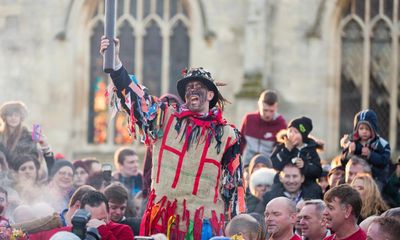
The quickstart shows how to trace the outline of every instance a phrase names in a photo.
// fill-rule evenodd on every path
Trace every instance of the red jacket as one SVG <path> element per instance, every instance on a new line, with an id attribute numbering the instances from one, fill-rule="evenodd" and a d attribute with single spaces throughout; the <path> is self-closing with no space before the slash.
<path id="1" fill-rule="evenodd" d="M 115 223 L 111 221 L 106 225 L 102 225 L 98 227 L 98 230 L 102 240 L 133 240 L 134 236 L 132 231 L 129 226 L 122 224 Z M 72 226 L 67 226 L 65 227 L 57 228 L 46 231 L 40 232 L 34 234 L 30 234 L 29 237 L 30 240 L 48 240 L 56 233 L 62 231 L 67 231 L 71 232 L 72 230 Z"/>
<path id="2" fill-rule="evenodd" d="M 367 238 L 367 237 L 364 231 L 360 228 L 355 232 L 355 233 L 348 237 L 341 240 L 366 240 Z M 325 240 L 336 240 L 336 234 L 334 234 L 329 236 L 325 238 L 323 239 Z"/>
<path id="3" fill-rule="evenodd" d="M 121 224 L 110 221 L 107 225 L 103 225 L 99 227 L 98 228 L 99 233 L 101 236 L 102 240 L 132 240 L 134 239 L 134 235 L 131 229 L 128 225 Z"/>
<path id="4" fill-rule="evenodd" d="M 263 153 L 269 155 L 272 151 L 276 143 L 276 135 L 280 130 L 288 128 L 286 122 L 282 115 L 277 114 L 274 119 L 268 122 L 264 121 L 261 117 L 259 112 L 253 112 L 246 114 L 243 118 L 241 128 L 240 130 L 241 134 L 240 151 L 242 155 L 242 161 L 245 166 L 249 164 L 251 158 L 257 153 Z"/>

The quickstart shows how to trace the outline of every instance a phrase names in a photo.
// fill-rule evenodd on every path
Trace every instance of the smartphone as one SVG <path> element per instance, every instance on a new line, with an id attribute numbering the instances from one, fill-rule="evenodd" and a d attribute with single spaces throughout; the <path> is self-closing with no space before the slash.
<path id="1" fill-rule="evenodd" d="M 33 124 L 32 133 L 32 140 L 35 142 L 39 142 L 41 134 L 41 126 L 38 124 Z"/>

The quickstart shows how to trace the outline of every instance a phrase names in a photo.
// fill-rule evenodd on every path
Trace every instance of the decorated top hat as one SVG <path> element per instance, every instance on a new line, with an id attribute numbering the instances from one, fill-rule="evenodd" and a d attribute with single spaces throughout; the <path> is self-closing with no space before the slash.
<path id="1" fill-rule="evenodd" d="M 214 80 L 211 75 L 211 73 L 201 67 L 197 68 L 194 68 L 186 69 L 182 71 L 183 78 L 177 81 L 177 89 L 180 97 L 185 101 L 186 84 L 190 82 L 190 81 L 194 81 L 196 80 L 202 82 L 208 89 L 209 90 L 214 92 L 214 96 L 210 102 L 208 107 L 212 108 L 220 101 L 225 101 L 221 94 L 220 93 Z"/>

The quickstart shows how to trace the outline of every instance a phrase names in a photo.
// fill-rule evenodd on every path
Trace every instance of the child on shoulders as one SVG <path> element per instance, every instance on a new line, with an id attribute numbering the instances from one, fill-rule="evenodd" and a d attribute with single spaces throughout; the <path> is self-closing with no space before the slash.
<path id="1" fill-rule="evenodd" d="M 367 109 L 357 113 L 354 118 L 354 126 L 353 133 L 349 135 L 345 135 L 341 140 L 341 145 L 343 149 L 341 158 L 342 166 L 345 166 L 351 157 L 355 155 L 364 159 L 369 163 L 372 169 L 372 175 L 377 182 L 380 188 L 385 185 L 387 176 L 386 172 L 390 159 L 391 150 L 389 143 L 378 134 L 377 115 L 373 110 Z"/>

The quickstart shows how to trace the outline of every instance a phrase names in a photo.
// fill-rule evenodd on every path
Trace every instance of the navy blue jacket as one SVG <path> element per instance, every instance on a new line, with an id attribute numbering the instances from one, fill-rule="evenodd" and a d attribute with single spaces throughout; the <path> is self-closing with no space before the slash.
<path id="1" fill-rule="evenodd" d="M 283 169 L 286 164 L 292 164 L 292 159 L 298 157 L 304 160 L 304 166 L 301 170 L 306 182 L 311 182 L 315 183 L 316 179 L 320 177 L 322 173 L 322 169 L 319 156 L 316 149 L 322 146 L 315 141 L 309 137 L 306 142 L 306 146 L 300 149 L 294 148 L 290 151 L 285 147 L 284 143 L 278 144 L 274 149 L 271 155 L 271 159 L 273 166 L 273 168 L 279 172 Z"/>
<path id="2" fill-rule="evenodd" d="M 353 132 L 351 135 L 343 137 L 341 145 L 343 147 L 341 160 L 342 166 L 345 166 L 354 154 L 355 155 L 366 160 L 370 164 L 372 172 L 373 178 L 384 183 L 385 183 L 387 179 L 387 167 L 389 166 L 391 151 L 389 143 L 378 134 L 377 119 L 376 113 L 369 109 L 360 112 L 355 115 Z M 370 156 L 362 156 L 361 153 L 363 146 L 358 135 L 357 129 L 361 123 L 367 124 L 370 128 L 372 132 L 372 138 L 367 142 L 366 147 L 368 147 L 370 151 Z M 354 142 L 356 146 L 354 153 L 349 153 L 349 143 Z"/>

